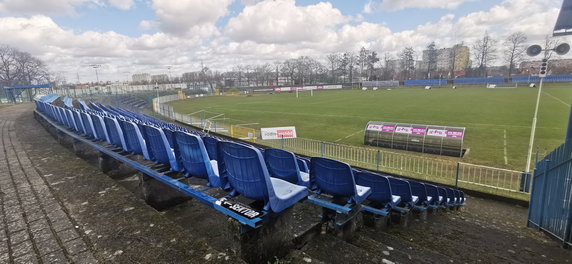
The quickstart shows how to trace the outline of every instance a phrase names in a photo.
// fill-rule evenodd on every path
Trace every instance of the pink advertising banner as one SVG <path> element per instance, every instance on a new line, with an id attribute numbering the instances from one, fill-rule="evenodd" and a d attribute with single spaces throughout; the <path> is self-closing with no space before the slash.
<path id="1" fill-rule="evenodd" d="M 397 126 L 395 129 L 395 133 L 411 134 L 412 132 L 412 128 L 410 127 L 403 127 Z"/>
<path id="2" fill-rule="evenodd" d="M 412 128 L 412 134 L 415 135 L 425 135 L 426 133 L 426 129 L 424 128 Z"/>
<path id="3" fill-rule="evenodd" d="M 384 125 L 381 130 L 384 132 L 392 132 L 396 129 L 395 128 L 394 126 Z"/>
<path id="4" fill-rule="evenodd" d="M 464 131 L 448 130 L 447 131 L 446 135 L 447 137 L 458 138 L 463 138 L 464 136 Z"/>

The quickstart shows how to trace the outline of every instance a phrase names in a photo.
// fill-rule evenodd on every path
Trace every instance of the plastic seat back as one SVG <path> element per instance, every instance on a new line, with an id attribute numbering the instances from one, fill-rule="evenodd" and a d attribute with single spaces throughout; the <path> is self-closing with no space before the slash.
<path id="1" fill-rule="evenodd" d="M 86 134 L 94 138 L 98 138 L 97 137 L 95 130 L 93 126 L 93 123 L 90 116 L 86 113 L 85 112 L 81 112 L 80 114 L 81 118 Z"/>
<path id="2" fill-rule="evenodd" d="M 174 152 L 167 141 L 166 137 L 161 129 L 153 126 L 143 125 L 146 133 L 146 141 L 149 145 L 148 149 L 150 149 L 150 155 L 153 160 L 159 163 L 168 164 L 170 165 L 172 170 L 179 171 L 178 163 L 175 158 Z"/>
<path id="3" fill-rule="evenodd" d="M 428 201 L 433 204 L 438 204 L 439 202 L 439 193 L 437 187 L 433 185 L 429 184 L 424 184 L 427 196 L 430 196 L 432 199 Z"/>
<path id="4" fill-rule="evenodd" d="M 109 143 L 116 146 L 121 147 L 126 151 L 128 151 L 123 135 L 122 130 L 117 120 L 113 118 L 105 116 L 103 118 L 105 125 L 110 141 Z"/>
<path id="5" fill-rule="evenodd" d="M 118 122 L 123 132 L 124 137 L 127 149 L 126 151 L 136 154 L 140 154 L 144 156 L 148 160 L 152 160 L 147 150 L 146 144 L 147 143 L 142 136 L 139 127 L 135 124 L 129 121 L 118 119 Z"/>
<path id="6" fill-rule="evenodd" d="M 412 194 L 410 185 L 408 181 L 403 180 L 392 177 L 388 177 L 391 187 L 392 193 L 401 197 L 402 202 L 412 202 Z"/>
<path id="7" fill-rule="evenodd" d="M 460 195 L 460 191 L 458 190 L 453 190 L 456 203 L 458 204 L 462 204 L 461 198 Z"/>
<path id="8" fill-rule="evenodd" d="M 207 150 L 210 160 L 216 160 L 220 162 L 222 161 L 218 160 L 219 157 L 218 152 L 218 144 L 219 140 L 215 138 L 207 136 L 206 136 L 202 138 L 205 146 Z"/>
<path id="9" fill-rule="evenodd" d="M 445 188 L 438 186 L 437 187 L 439 196 L 441 196 L 443 200 L 442 203 L 442 204 L 446 204 L 447 202 L 447 193 L 445 189 Z"/>
<path id="10" fill-rule="evenodd" d="M 76 110 L 72 111 L 72 113 L 76 124 L 79 128 L 79 130 L 78 131 L 82 133 L 87 134 L 86 130 L 83 124 L 83 122 L 81 118 L 80 113 Z"/>
<path id="11" fill-rule="evenodd" d="M 233 190 L 250 199 L 261 200 L 267 201 L 269 195 L 266 185 L 265 175 L 269 175 L 265 165 L 260 151 L 252 147 L 232 142 L 220 142 L 219 144 L 227 171 L 228 175 L 228 180 Z"/>
<path id="12" fill-rule="evenodd" d="M 74 118 L 73 119 L 73 115 L 70 109 L 64 109 L 65 113 L 68 118 L 69 122 L 70 120 L 71 127 L 69 127 L 75 130 L 75 131 L 79 131 L 79 129 Z"/>
<path id="13" fill-rule="evenodd" d="M 411 180 L 407 181 L 409 182 L 412 194 L 413 195 L 418 197 L 419 199 L 419 203 L 427 202 L 427 194 L 426 189 L 424 184 L 416 181 Z"/>
<path id="14" fill-rule="evenodd" d="M 188 175 L 201 178 L 208 179 L 209 181 L 209 185 L 213 187 L 220 187 L 221 185 L 218 175 L 216 175 L 208 156 L 208 154 L 201 138 L 198 136 L 183 132 L 177 132 L 179 131 L 173 133 L 176 145 L 178 146 L 178 150 L 182 165 Z"/>
<path id="15" fill-rule="evenodd" d="M 364 171 L 360 171 L 355 174 L 356 178 L 356 183 L 359 185 L 366 186 L 371 188 L 372 192 L 367 199 L 373 202 L 382 204 L 386 204 L 392 202 L 392 192 L 390 184 L 388 178 L 384 176 L 370 172 Z"/>
<path id="16" fill-rule="evenodd" d="M 309 168 L 307 160 L 300 158 L 296 158 L 298 165 L 299 170 L 302 172 L 309 173 Z"/>
<path id="17" fill-rule="evenodd" d="M 94 129 L 96 131 L 97 139 L 104 140 L 108 142 L 110 142 L 109 138 L 106 131 L 104 122 L 101 116 L 100 116 L 93 114 L 87 114 L 91 117 Z"/>
<path id="18" fill-rule="evenodd" d="M 454 190 L 450 188 L 445 188 L 446 192 L 447 198 L 449 198 L 449 204 L 453 204 L 453 205 L 457 203 L 455 196 Z"/>
<path id="19" fill-rule="evenodd" d="M 299 183 L 300 179 L 300 173 L 297 161 L 295 155 L 292 153 L 284 150 L 271 148 L 264 151 L 264 157 L 270 176 L 278 178 L 295 184 Z"/>
<path id="20" fill-rule="evenodd" d="M 350 197 L 356 195 L 356 186 L 354 176 L 351 167 L 346 163 L 326 158 L 316 157 L 311 157 L 310 182 L 321 192 L 323 192 L 337 196 L 345 196 Z"/>

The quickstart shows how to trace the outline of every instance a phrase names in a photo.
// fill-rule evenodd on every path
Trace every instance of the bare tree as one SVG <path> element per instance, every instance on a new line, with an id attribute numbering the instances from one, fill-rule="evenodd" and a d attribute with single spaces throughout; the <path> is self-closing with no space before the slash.
<path id="1" fill-rule="evenodd" d="M 525 34 L 521 32 L 515 32 L 507 37 L 504 43 L 504 55 L 505 60 L 508 65 L 508 77 L 510 78 L 514 69 L 522 60 L 526 48 L 523 44 L 526 42 L 527 38 Z"/>
<path id="2" fill-rule="evenodd" d="M 331 53 L 333 54 L 328 54 L 326 57 L 327 59 L 330 72 L 331 76 L 331 80 L 332 82 L 336 82 L 336 70 L 338 69 L 341 62 L 342 57 L 341 54 L 337 53 Z"/>
<path id="3" fill-rule="evenodd" d="M 45 64 L 40 60 L 34 57 L 27 52 L 23 52 L 9 46 L 3 45 L 0 48 L 0 86 L 29 85 L 44 83 L 50 81 L 49 73 Z"/>
<path id="4" fill-rule="evenodd" d="M 415 68 L 414 64 L 415 52 L 413 48 L 411 47 L 405 47 L 399 56 L 403 75 L 403 79 L 405 80 L 411 77 L 411 76 L 414 72 Z"/>
<path id="5" fill-rule="evenodd" d="M 474 56 L 477 67 L 483 75 L 483 77 L 487 77 L 487 72 L 486 70 L 488 65 L 496 59 L 496 46 L 495 48 L 496 41 L 489 36 L 488 32 L 485 32 L 483 38 L 474 43 L 473 46 Z"/>
<path id="6" fill-rule="evenodd" d="M 427 57 L 427 75 L 428 79 L 431 74 L 431 72 L 435 70 L 436 68 L 438 53 L 437 55 L 436 45 L 434 41 L 433 41 L 426 47 Z"/>
<path id="7" fill-rule="evenodd" d="M 356 59 L 357 59 L 357 64 L 359 67 L 359 73 L 360 77 L 363 77 L 364 75 L 364 69 L 367 65 L 367 61 L 368 57 L 371 52 L 372 51 L 370 51 L 364 47 L 361 47 L 361 48 Z"/>
<path id="8" fill-rule="evenodd" d="M 368 54 L 366 62 L 367 62 L 368 78 L 369 81 L 371 79 L 375 68 L 375 64 L 380 60 L 377 55 L 377 52 L 373 51 Z"/>
<path id="9" fill-rule="evenodd" d="M 557 47 L 560 43 L 560 41 L 556 38 L 553 37 L 549 35 L 546 35 L 545 37 L 544 52 L 544 58 L 549 60 L 553 53 L 552 50 Z"/>
<path id="10" fill-rule="evenodd" d="M 349 76 L 350 83 L 353 82 L 353 74 L 354 68 L 356 61 L 356 56 L 351 52 L 345 52 L 343 55 L 340 66 L 341 69 L 343 74 L 348 74 Z"/>

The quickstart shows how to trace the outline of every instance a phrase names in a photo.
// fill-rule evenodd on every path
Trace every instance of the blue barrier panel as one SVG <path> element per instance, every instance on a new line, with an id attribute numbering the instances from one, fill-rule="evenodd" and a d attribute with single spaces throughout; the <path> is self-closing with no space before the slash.
<path id="1" fill-rule="evenodd" d="M 563 242 L 565 246 L 572 246 L 572 191 L 571 187 L 572 181 L 572 141 L 569 140 L 549 154 L 542 160 L 537 163 L 534 173 L 532 189 L 529 208 L 528 226 L 538 230 L 544 231 Z"/>
<path id="2" fill-rule="evenodd" d="M 550 75 L 546 76 L 544 81 L 547 82 L 572 82 L 572 75 Z"/>
<path id="3" fill-rule="evenodd" d="M 572 75 L 549 75 L 545 77 L 544 82 L 572 82 Z M 530 75 L 532 76 L 513 76 L 512 78 L 512 82 L 515 83 L 525 83 L 529 82 L 533 83 L 537 83 L 541 80 L 538 76 L 534 76 Z"/>
<path id="4" fill-rule="evenodd" d="M 406 80 L 404 81 L 404 85 L 409 86 L 415 86 L 420 85 L 418 86 L 431 85 L 446 85 L 447 83 L 447 79 L 424 79 L 420 80 Z"/>
<path id="5" fill-rule="evenodd" d="M 454 79 L 453 82 L 455 84 L 478 84 L 497 83 L 502 83 L 506 80 L 502 77 L 491 77 L 489 78 L 462 78 Z"/>
<path id="6" fill-rule="evenodd" d="M 512 82 L 515 83 L 538 83 L 540 80 L 541 79 L 537 76 L 513 76 L 512 78 Z"/>

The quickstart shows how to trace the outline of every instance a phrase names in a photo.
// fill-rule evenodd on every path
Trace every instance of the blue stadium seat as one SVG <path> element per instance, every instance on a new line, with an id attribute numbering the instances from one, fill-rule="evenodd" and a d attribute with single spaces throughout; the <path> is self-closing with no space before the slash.
<path id="1" fill-rule="evenodd" d="M 351 167 L 346 163 L 326 158 L 316 157 L 312 157 L 310 164 L 310 180 L 312 189 L 315 189 L 318 194 L 324 193 L 339 197 L 348 197 L 348 204 L 361 204 L 371 192 L 371 188 L 359 185 L 356 185 L 354 175 Z"/>
<path id="2" fill-rule="evenodd" d="M 398 206 L 406 208 L 411 208 L 417 204 L 419 200 L 419 197 L 412 194 L 411 188 L 409 182 L 405 180 L 399 179 L 392 177 L 388 177 L 393 194 L 401 196 L 401 202 Z"/>
<path id="3" fill-rule="evenodd" d="M 445 187 L 446 192 L 448 201 L 448 204 L 451 206 L 458 206 L 457 201 L 456 199 L 454 190 L 450 188 L 447 188 Z"/>
<path id="4" fill-rule="evenodd" d="M 428 204 L 432 209 L 436 209 L 443 204 L 443 196 L 439 195 L 439 192 L 437 187 L 433 185 L 429 184 L 424 184 L 426 189 Z"/>
<path id="5" fill-rule="evenodd" d="M 143 137 L 139 128 L 135 123 L 125 120 L 117 119 L 123 132 L 124 137 L 127 149 L 123 149 L 126 151 L 134 154 L 138 154 L 143 155 L 146 160 L 151 160 L 151 157 L 148 152 L 147 144 Z"/>
<path id="6" fill-rule="evenodd" d="M 370 187 L 372 191 L 367 200 L 371 201 L 371 203 L 367 205 L 379 210 L 379 212 L 371 210 L 365 209 L 366 210 L 384 216 L 388 214 L 390 209 L 394 209 L 399 210 L 397 207 L 401 200 L 401 197 L 397 195 L 393 195 L 389 181 L 387 177 L 377 174 L 370 172 L 360 171 L 355 174 L 357 184 L 363 186 Z"/>
<path id="7" fill-rule="evenodd" d="M 74 109 L 72 112 L 74 120 L 79 129 L 78 132 L 82 133 L 87 134 L 87 131 L 83 124 L 83 122 L 80 115 L 79 111 Z"/>
<path id="8" fill-rule="evenodd" d="M 72 126 L 70 128 L 74 129 L 76 131 L 80 131 L 80 130 L 77 123 L 76 124 L 76 120 L 74 119 L 72 111 L 68 109 L 64 109 L 65 113 L 68 118 L 69 121 Z"/>
<path id="9" fill-rule="evenodd" d="M 218 171 L 218 165 L 216 160 L 211 160 L 204 145 L 202 140 L 199 136 L 177 131 L 173 133 L 181 161 L 186 176 L 191 176 L 206 179 L 208 180 L 208 185 L 212 187 L 220 187 L 222 186 Z"/>
<path id="10" fill-rule="evenodd" d="M 280 212 L 290 207 L 299 201 L 308 196 L 308 191 L 306 187 L 293 184 L 283 180 L 271 177 L 268 172 L 264 159 L 261 153 L 258 149 L 251 146 L 232 142 L 220 142 L 219 144 L 222 155 L 228 171 L 228 179 L 231 186 L 233 195 L 239 194 L 247 198 L 264 202 L 263 211 Z"/>
<path id="11" fill-rule="evenodd" d="M 160 128 L 153 126 L 147 125 L 143 125 L 145 132 L 144 138 L 145 138 L 148 145 L 148 149 L 151 151 L 150 156 L 152 160 L 156 162 L 170 165 L 172 171 L 180 171 L 179 167 L 174 154 L 174 151 L 171 147 L 164 133 Z"/>
<path id="12" fill-rule="evenodd" d="M 84 112 L 80 112 L 80 115 L 84 129 L 87 135 L 93 138 L 97 138 L 97 136 L 95 130 L 93 126 L 93 123 L 91 118 L 88 114 Z"/>
<path id="13" fill-rule="evenodd" d="M 446 188 L 438 186 L 437 188 L 438 190 L 439 196 L 443 197 L 443 201 L 441 205 L 441 207 L 443 207 L 444 208 L 453 206 L 453 205 L 447 195 L 447 193 Z"/>
<path id="14" fill-rule="evenodd" d="M 126 152 L 128 149 L 124 138 L 123 133 L 118 121 L 114 118 L 106 116 L 104 116 L 103 119 L 105 123 L 108 136 L 109 136 L 109 143 L 118 147 L 122 147 Z"/>
<path id="15" fill-rule="evenodd" d="M 309 173 L 303 172 L 299 169 L 297 160 L 295 155 L 291 152 L 279 149 L 272 148 L 264 150 L 264 156 L 267 166 L 269 172 L 271 176 L 277 178 L 296 184 L 305 186 L 309 186 Z"/>
<path id="16" fill-rule="evenodd" d="M 107 134 L 106 127 L 105 129 L 105 124 L 102 117 L 98 115 L 94 114 L 89 114 L 92 120 L 93 126 L 96 132 L 97 139 L 107 141 L 105 142 L 110 142 L 109 137 Z"/>
<path id="17" fill-rule="evenodd" d="M 414 205 L 417 210 L 426 210 L 427 208 L 428 200 L 425 185 L 416 181 L 412 180 L 408 180 L 411 189 L 412 195 L 418 197 L 418 201 Z"/>

